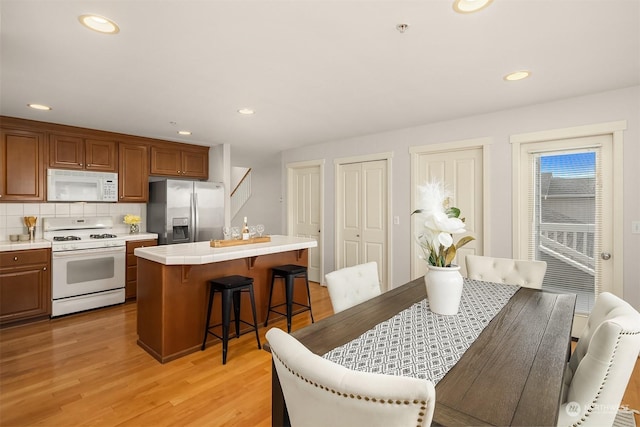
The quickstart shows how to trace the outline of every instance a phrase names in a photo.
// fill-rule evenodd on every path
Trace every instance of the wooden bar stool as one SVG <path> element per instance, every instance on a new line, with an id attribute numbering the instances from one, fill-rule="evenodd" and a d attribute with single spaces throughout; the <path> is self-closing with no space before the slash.
<path id="1" fill-rule="evenodd" d="M 208 333 L 222 340 L 223 344 L 222 358 L 223 364 L 226 364 L 230 322 L 231 306 L 233 305 L 236 338 L 240 336 L 240 322 L 252 327 L 252 330 L 245 331 L 244 333 L 255 331 L 256 338 L 258 345 L 258 349 L 261 349 L 260 341 L 258 332 L 257 321 L 252 278 L 237 275 L 233 275 L 209 280 L 209 297 L 203 342 L 200 350 L 205 350 Z M 241 319 L 240 312 L 241 295 L 244 291 L 249 293 L 252 307 L 253 319 L 253 324 Z M 222 296 L 222 323 L 209 325 L 215 292 L 220 292 Z M 222 336 L 216 334 L 212 328 L 222 326 Z"/>
<path id="2" fill-rule="evenodd" d="M 311 320 L 313 324 L 314 322 L 311 306 L 311 300 L 307 272 L 307 267 L 298 265 L 288 264 L 272 268 L 272 275 L 267 317 L 264 324 L 265 328 L 268 325 L 269 315 L 272 312 L 285 316 L 287 320 L 287 331 L 291 333 L 291 320 L 292 316 L 306 311 L 310 311 Z M 295 278 L 304 278 L 305 280 L 307 295 L 307 304 L 293 301 L 294 285 Z M 285 303 L 279 304 L 272 306 L 272 300 L 275 278 L 283 278 L 285 286 Z M 286 307 L 286 313 L 275 310 L 275 308 L 285 305 Z M 294 313 L 293 308 L 294 304 L 295 305 L 303 308 Z"/>

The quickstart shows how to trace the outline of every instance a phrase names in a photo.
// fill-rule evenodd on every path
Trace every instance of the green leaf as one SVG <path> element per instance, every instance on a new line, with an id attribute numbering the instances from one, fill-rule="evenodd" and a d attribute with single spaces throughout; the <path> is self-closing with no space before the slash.
<path id="1" fill-rule="evenodd" d="M 410 214 L 412 215 L 418 213 L 418 214 L 423 212 L 423 210 L 422 209 L 418 209 L 414 211 Z"/>
<path id="2" fill-rule="evenodd" d="M 459 209 L 455 207 L 451 207 L 446 210 L 447 215 L 451 218 L 451 217 L 458 218 L 460 214 L 460 209 Z"/>

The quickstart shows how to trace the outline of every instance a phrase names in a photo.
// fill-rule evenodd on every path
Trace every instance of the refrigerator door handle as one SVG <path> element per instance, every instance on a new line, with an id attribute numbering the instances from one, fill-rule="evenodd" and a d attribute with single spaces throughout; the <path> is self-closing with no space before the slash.
<path id="1" fill-rule="evenodd" d="M 198 240 L 198 200 L 197 193 L 193 192 L 195 193 L 192 193 L 192 211 L 193 227 L 191 241 L 193 242 L 197 242 Z"/>

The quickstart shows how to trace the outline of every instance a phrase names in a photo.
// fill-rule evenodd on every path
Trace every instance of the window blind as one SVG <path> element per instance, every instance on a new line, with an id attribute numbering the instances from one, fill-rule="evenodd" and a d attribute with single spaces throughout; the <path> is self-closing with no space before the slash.
<path id="1" fill-rule="evenodd" d="M 599 149 L 595 148 L 559 152 L 555 151 L 530 153 L 528 160 L 528 165 L 531 175 L 527 193 L 528 201 L 528 221 L 530 228 L 528 247 L 528 258 L 547 261 L 547 270 L 543 284 L 543 289 L 551 291 L 573 293 L 577 294 L 576 313 L 589 314 L 601 287 L 601 274 L 598 266 L 600 258 L 601 246 L 598 236 L 602 234 L 602 223 L 600 215 L 601 195 Z"/>

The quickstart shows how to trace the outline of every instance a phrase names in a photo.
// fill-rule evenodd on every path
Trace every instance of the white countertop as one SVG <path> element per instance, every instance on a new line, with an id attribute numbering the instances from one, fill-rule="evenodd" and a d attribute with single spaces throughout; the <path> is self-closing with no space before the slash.
<path id="1" fill-rule="evenodd" d="M 126 241 L 144 240 L 153 239 L 157 239 L 158 235 L 155 233 L 154 233 L 141 232 L 133 234 L 121 235 L 121 237 L 124 237 Z"/>
<path id="2" fill-rule="evenodd" d="M 41 239 L 36 239 L 32 241 L 19 241 L 15 242 L 9 241 L 0 241 L 0 252 L 37 249 L 46 248 L 51 248 L 51 243 L 49 240 Z M 140 233 L 124 235 L 123 236 L 126 241 L 140 240 L 157 239 L 157 233 L 152 233 L 142 232 Z"/>
<path id="3" fill-rule="evenodd" d="M 316 247 L 318 242 L 314 239 L 290 236 L 271 235 L 271 242 L 259 243 L 218 248 L 211 247 L 209 241 L 168 245 L 140 248 L 135 249 L 134 254 L 139 257 L 166 265 L 192 265 L 205 264 L 257 256 Z"/>
<path id="4" fill-rule="evenodd" d="M 17 242 L 9 241 L 0 241 L 0 252 L 37 249 L 47 248 L 51 248 L 51 242 L 48 240 L 40 239 L 36 239 L 32 241 L 15 241 Z"/>

